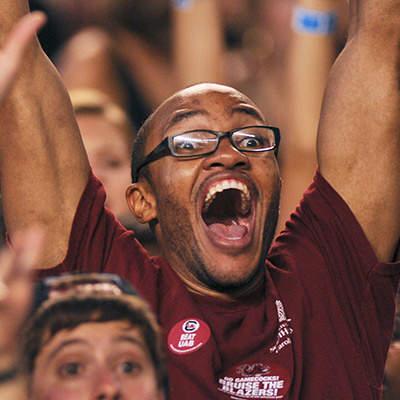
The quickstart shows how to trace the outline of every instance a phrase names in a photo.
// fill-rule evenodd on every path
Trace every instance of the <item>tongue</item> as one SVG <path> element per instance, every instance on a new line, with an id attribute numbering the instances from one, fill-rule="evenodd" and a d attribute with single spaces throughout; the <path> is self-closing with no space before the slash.
<path id="1" fill-rule="evenodd" d="M 246 226 L 240 225 L 233 225 L 227 226 L 223 224 L 218 223 L 214 223 L 209 226 L 209 228 L 213 234 L 222 238 L 227 238 L 232 240 L 236 239 L 240 239 L 242 238 L 247 234 L 248 230 Z"/>

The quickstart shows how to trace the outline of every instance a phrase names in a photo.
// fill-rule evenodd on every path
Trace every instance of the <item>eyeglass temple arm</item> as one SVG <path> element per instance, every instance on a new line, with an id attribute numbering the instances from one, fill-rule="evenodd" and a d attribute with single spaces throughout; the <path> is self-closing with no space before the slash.
<path id="1" fill-rule="evenodd" d="M 135 178 L 134 184 L 138 181 L 140 168 L 141 169 L 148 164 L 162 157 L 167 154 L 170 154 L 171 152 L 168 146 L 168 137 L 167 137 L 152 151 L 139 163 L 134 174 Z"/>
<path id="2" fill-rule="evenodd" d="M 280 129 L 275 127 L 273 129 L 275 136 L 275 146 L 274 153 L 276 157 L 278 155 L 280 140 L 281 140 Z"/>

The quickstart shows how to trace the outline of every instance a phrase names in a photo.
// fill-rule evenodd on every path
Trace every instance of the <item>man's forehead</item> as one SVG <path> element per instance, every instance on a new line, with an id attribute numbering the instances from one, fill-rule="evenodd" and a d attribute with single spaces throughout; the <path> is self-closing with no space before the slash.
<path id="1" fill-rule="evenodd" d="M 237 90 L 228 86 L 216 84 L 197 84 L 184 89 L 173 96 L 165 103 L 170 106 L 170 110 L 176 110 L 183 106 L 195 108 L 202 105 L 205 105 L 209 102 L 213 104 L 221 102 L 228 107 L 234 104 L 239 103 L 246 104 L 255 108 L 257 108 L 253 102 L 245 95 Z"/>
<path id="2" fill-rule="evenodd" d="M 188 87 L 180 91 L 170 98 L 177 97 L 190 97 L 212 93 L 217 93 L 229 95 L 236 95 L 246 97 L 246 96 L 237 90 L 229 86 L 219 84 L 211 83 L 199 83 L 201 84 L 196 84 Z"/>
<path id="3" fill-rule="evenodd" d="M 249 98 L 240 92 L 232 88 L 226 86 L 213 84 L 200 84 L 185 89 L 170 98 L 163 106 L 160 110 L 159 127 L 160 131 L 164 133 L 170 128 L 183 120 L 192 118 L 201 115 L 211 117 L 221 113 L 225 114 L 232 117 L 236 114 L 242 114 L 250 116 L 262 123 L 266 122 L 261 112 Z"/>

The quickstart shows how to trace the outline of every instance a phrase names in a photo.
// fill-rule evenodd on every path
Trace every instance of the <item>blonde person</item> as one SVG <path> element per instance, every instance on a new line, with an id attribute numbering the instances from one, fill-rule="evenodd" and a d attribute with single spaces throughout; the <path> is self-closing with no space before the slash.
<path id="1" fill-rule="evenodd" d="M 123 108 L 113 101 L 104 92 L 91 88 L 82 88 L 69 91 L 73 107 L 93 172 L 103 183 L 107 196 L 106 207 L 110 209 L 123 226 L 134 231 L 137 238 L 152 255 L 158 254 L 159 250 L 153 234 L 147 225 L 140 224 L 130 212 L 125 196 L 125 188 L 130 185 L 131 151 L 133 142 L 137 132 L 128 115 Z"/>

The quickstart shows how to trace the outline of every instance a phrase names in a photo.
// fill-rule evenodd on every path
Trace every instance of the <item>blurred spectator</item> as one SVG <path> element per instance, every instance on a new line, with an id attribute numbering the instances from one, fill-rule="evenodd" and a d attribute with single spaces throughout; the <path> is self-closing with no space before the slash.
<path id="1" fill-rule="evenodd" d="M 95 174 L 102 182 L 107 193 L 106 206 L 112 211 L 116 217 L 125 227 L 134 231 L 137 238 L 149 252 L 152 255 L 158 254 L 158 248 L 153 234 L 148 226 L 139 224 L 130 211 L 125 198 L 125 190 L 130 184 L 131 150 L 136 131 L 123 109 L 110 100 L 102 93 L 93 89 L 70 90 L 70 94 L 77 120 L 88 155 L 91 166 Z"/>
<path id="2" fill-rule="evenodd" d="M 85 273 L 46 278 L 35 285 L 34 311 L 25 329 L 25 342 L 24 353 L 27 359 L 27 367 L 30 378 L 29 389 L 29 399 L 34 400 L 56 400 L 65 398 L 80 400 L 84 398 L 142 400 L 164 400 L 167 389 L 167 379 L 166 362 L 161 340 L 161 333 L 154 316 L 149 307 L 137 294 L 130 284 L 113 274 Z"/>
<path id="3" fill-rule="evenodd" d="M 139 91 L 138 86 L 129 72 L 124 62 L 120 58 L 116 52 L 112 39 L 108 33 L 101 29 L 93 27 L 84 29 L 75 35 L 63 46 L 62 50 L 56 59 L 56 64 L 66 86 L 70 90 L 85 88 L 92 88 L 100 91 L 107 95 L 110 99 L 129 113 L 132 122 L 137 131 L 150 112 L 150 108 Z"/>
<path id="4" fill-rule="evenodd" d="M 40 228 L 36 228 L 22 234 L 20 232 L 14 239 L 12 249 L 2 249 L 0 253 L 0 398 L 6 400 L 26 400 L 27 377 L 22 368 L 24 356 L 21 347 L 23 326 L 32 304 L 32 289 L 33 269 L 39 266 L 45 243 L 45 234 Z"/>
<path id="5" fill-rule="evenodd" d="M 383 393 L 382 400 L 400 400 L 400 296 L 398 295 L 397 297 L 395 322 L 391 345 L 390 345 L 387 358 L 385 369 L 384 381 L 383 386 Z"/>

